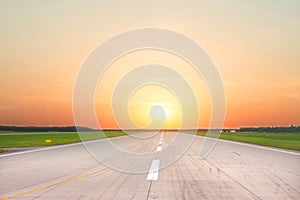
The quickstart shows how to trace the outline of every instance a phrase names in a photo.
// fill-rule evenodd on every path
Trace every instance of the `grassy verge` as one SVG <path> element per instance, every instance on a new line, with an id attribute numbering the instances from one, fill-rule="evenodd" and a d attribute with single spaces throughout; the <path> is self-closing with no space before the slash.
<path id="1" fill-rule="evenodd" d="M 241 132 L 229 133 L 225 132 L 221 134 L 219 138 L 222 139 L 248 143 L 261 145 L 274 147 L 283 148 L 287 149 L 300 151 L 300 134 L 298 133 L 290 134 L 292 133 L 270 133 L 248 132 Z M 205 136 L 207 134 L 203 132 L 198 132 L 197 135 Z M 214 137 L 213 133 L 211 137 Z"/>
<path id="2" fill-rule="evenodd" d="M 4 133 L 0 134 L 0 148 L 21 147 L 44 146 L 72 143 L 76 142 L 92 140 L 99 139 L 107 137 L 113 137 L 122 136 L 126 135 L 126 133 L 119 131 L 113 131 L 111 132 L 105 132 L 105 135 L 95 132 L 86 132 L 81 134 L 81 138 L 76 132 L 64 132 L 30 133 L 19 133 L 14 132 Z M 46 140 L 51 140 L 51 142 L 46 143 Z"/>
<path id="3" fill-rule="evenodd" d="M 76 132 L 63 132 L 37 133 L 3 132 L 0 133 L 0 148 L 21 147 L 42 146 L 46 146 L 78 142 L 99 139 L 106 137 L 112 137 L 123 136 L 127 134 L 120 131 L 112 131 L 110 132 L 105 132 L 105 135 L 94 132 L 86 132 L 81 134 L 81 138 Z M 229 133 L 226 132 L 221 134 L 219 138 L 221 139 L 262 145 L 282 148 L 300 151 L 300 134 L 280 133 L 265 133 L 251 132 L 247 133 L 243 132 Z M 204 132 L 198 132 L 197 135 L 205 136 L 207 134 Z M 52 141 L 46 144 L 46 140 L 50 140 Z M 0 149 L 0 153 L 6 150 Z M 215 136 L 211 135 L 213 137 Z"/>

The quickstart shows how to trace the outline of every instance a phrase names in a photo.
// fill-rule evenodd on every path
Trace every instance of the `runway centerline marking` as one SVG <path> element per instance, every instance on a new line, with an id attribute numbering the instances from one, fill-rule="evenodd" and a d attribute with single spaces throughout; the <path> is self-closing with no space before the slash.
<path id="1" fill-rule="evenodd" d="M 158 180 L 158 175 L 160 160 L 158 159 L 154 159 L 156 160 L 153 160 L 150 168 L 149 171 L 147 178 L 147 180 Z"/>
<path id="2" fill-rule="evenodd" d="M 159 145 L 156 150 L 158 152 L 160 152 L 162 149 L 161 145 L 160 147 Z"/>
<path id="3" fill-rule="evenodd" d="M 162 146 L 164 133 L 163 133 L 160 138 L 158 148 L 157 146 L 156 152 L 160 152 L 162 150 Z"/>

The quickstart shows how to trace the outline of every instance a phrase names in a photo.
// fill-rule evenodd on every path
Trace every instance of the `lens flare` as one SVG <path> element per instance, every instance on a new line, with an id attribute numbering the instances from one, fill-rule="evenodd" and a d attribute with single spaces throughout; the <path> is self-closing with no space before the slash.
<path id="1" fill-rule="evenodd" d="M 137 127 L 144 128 L 157 128 L 170 129 L 179 128 L 181 123 L 181 107 L 175 95 L 171 92 L 165 88 L 158 85 L 148 85 L 140 88 L 136 90 L 129 101 L 128 112 L 130 117 L 132 121 Z M 158 127 L 158 124 L 164 124 L 164 127 Z"/>

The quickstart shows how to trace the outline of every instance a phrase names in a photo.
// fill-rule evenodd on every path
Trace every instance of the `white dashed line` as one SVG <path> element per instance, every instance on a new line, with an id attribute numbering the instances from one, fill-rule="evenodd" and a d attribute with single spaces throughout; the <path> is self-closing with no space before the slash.
<path id="1" fill-rule="evenodd" d="M 159 145 L 156 150 L 158 152 L 160 152 L 162 149 L 161 145 L 160 147 Z"/>
<path id="2" fill-rule="evenodd" d="M 158 176 L 159 168 L 160 160 L 158 159 L 154 159 L 156 160 L 153 160 L 150 168 L 148 173 L 147 180 L 158 180 Z M 163 137 L 163 133 L 160 138 L 158 148 L 157 146 L 156 152 L 160 152 L 162 149 Z"/>
<path id="3" fill-rule="evenodd" d="M 154 159 L 156 160 L 153 160 L 148 174 L 147 179 L 148 180 L 158 180 L 158 175 L 160 160 L 158 159 Z"/>

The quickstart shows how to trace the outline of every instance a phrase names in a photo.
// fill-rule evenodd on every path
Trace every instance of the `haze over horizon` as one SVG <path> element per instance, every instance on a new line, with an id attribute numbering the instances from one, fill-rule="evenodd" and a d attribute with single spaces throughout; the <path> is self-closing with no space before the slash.
<path id="1" fill-rule="evenodd" d="M 87 3 L 83 1 L 18 1 L 6 0 L 1 3 L 0 12 L 0 44 L 0 64 L 1 68 L 0 79 L 0 125 L 34 125 L 39 126 L 60 125 L 74 125 L 72 111 L 72 95 L 74 83 L 82 63 L 97 45 L 116 34 L 129 30 L 146 27 L 155 27 L 173 30 L 186 35 L 202 46 L 215 64 L 223 80 L 226 96 L 226 116 L 224 128 L 233 128 L 251 126 L 286 126 L 300 124 L 300 15 L 299 10 L 300 2 L 295 0 L 281 1 L 257 1 L 246 2 L 231 0 L 223 0 L 216 2 L 191 1 L 187 2 L 173 1 L 166 1 L 158 3 L 134 1 L 130 3 L 110 1 Z M 112 64 L 99 83 L 95 96 L 96 113 L 103 128 L 116 128 L 110 105 L 111 94 L 117 82 L 128 70 L 145 63 L 161 63 L 171 66 L 190 82 L 196 92 L 201 114 L 199 128 L 207 128 L 211 115 L 210 96 L 203 80 L 195 75 L 189 64 L 178 57 L 159 51 L 147 50 L 132 53 L 120 58 Z M 165 109 L 168 120 L 166 127 L 177 128 L 180 121 L 180 105 L 172 93 L 156 86 L 147 86 L 136 92 L 129 103 L 129 112 L 134 122 L 141 127 L 146 127 L 151 121 L 149 117 L 150 105 L 160 105 Z"/>

